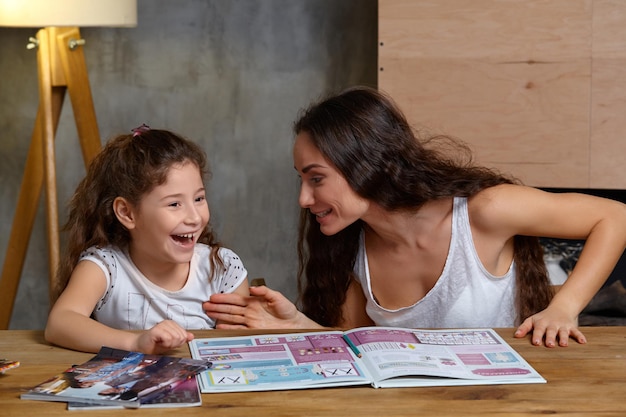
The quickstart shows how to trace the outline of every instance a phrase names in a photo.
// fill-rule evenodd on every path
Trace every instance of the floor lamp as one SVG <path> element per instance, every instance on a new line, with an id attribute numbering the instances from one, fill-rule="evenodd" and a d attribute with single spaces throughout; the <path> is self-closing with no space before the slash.
<path id="1" fill-rule="evenodd" d="M 39 104 L 14 218 L 9 239 L 0 282 L 0 329 L 8 329 L 42 188 L 45 188 L 45 200 L 49 272 L 49 289 L 52 302 L 56 271 L 59 263 L 59 230 L 54 140 L 66 92 L 70 98 L 85 167 L 100 150 L 101 144 L 82 46 L 86 43 L 81 37 L 78 27 L 95 26 L 136 27 L 137 8 L 134 0 L 0 0 L 0 26 L 40 28 L 35 38 L 31 38 L 27 48 L 37 48 L 39 95 Z"/>

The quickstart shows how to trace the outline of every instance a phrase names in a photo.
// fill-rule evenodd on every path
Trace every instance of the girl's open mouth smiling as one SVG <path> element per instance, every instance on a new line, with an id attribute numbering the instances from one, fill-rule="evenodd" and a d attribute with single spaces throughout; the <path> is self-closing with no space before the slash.
<path id="1" fill-rule="evenodd" d="M 189 234 L 173 235 L 172 236 L 173 240 L 174 240 L 179 243 L 184 245 L 193 244 L 194 242 L 194 234 L 192 233 L 187 233 Z"/>

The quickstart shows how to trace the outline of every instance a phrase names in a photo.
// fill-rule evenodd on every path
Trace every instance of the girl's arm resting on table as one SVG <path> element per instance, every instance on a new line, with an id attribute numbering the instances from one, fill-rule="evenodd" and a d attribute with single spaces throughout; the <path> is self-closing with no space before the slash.
<path id="1" fill-rule="evenodd" d="M 102 346 L 106 346 L 131 351 L 139 351 L 145 353 L 162 353 L 175 348 L 193 339 L 193 334 L 188 332 L 172 321 L 166 320 L 147 330 L 138 332 L 120 330 L 109 327 L 90 318 L 93 308 L 106 290 L 106 280 L 103 272 L 95 263 L 88 261 L 82 261 L 77 265 L 67 286 L 51 310 L 45 330 L 45 337 L 48 342 L 71 349 L 88 352 L 98 352 Z"/>

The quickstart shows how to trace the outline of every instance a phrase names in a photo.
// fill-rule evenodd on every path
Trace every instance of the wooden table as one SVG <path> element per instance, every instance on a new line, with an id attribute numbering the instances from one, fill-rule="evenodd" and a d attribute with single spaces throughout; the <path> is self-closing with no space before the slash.
<path id="1" fill-rule="evenodd" d="M 64 370 L 69 364 L 85 362 L 94 355 L 51 346 L 45 342 L 41 331 L 19 330 L 0 330 L 0 357 L 21 361 L 21 366 L 0 376 L 0 415 L 20 417 L 24 416 L 115 415 L 151 416 L 192 415 L 251 417 L 308 416 L 423 416 L 442 415 L 459 416 L 565 414 L 569 416 L 626 416 L 626 326 L 582 328 L 589 341 L 585 346 L 571 342 L 569 347 L 549 349 L 530 345 L 529 339 L 513 339 L 513 329 L 497 329 L 498 333 L 509 343 L 547 380 L 547 384 L 381 389 L 358 387 L 243 393 L 203 394 L 203 407 L 96 411 L 67 411 L 65 403 L 23 400 L 19 398 L 21 392 Z M 223 336 L 259 333 L 250 331 L 214 331 L 196 332 L 197 337 Z M 188 347 L 182 347 L 172 354 L 180 356 L 189 356 Z"/>

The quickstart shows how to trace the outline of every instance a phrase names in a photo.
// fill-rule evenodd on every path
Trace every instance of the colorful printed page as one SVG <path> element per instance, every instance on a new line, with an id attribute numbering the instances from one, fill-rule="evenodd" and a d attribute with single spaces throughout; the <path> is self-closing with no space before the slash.
<path id="1" fill-rule="evenodd" d="M 374 327 L 365 327 L 343 332 L 337 331 L 196 339 L 190 342 L 191 357 L 213 362 L 212 368 L 199 374 L 202 393 L 294 389 L 369 384 L 376 388 L 434 386 L 541 383 L 546 382 L 523 358 L 492 329 L 428 330 Z"/>
<path id="2" fill-rule="evenodd" d="M 206 360 L 212 362 L 212 368 L 199 374 L 201 391 L 206 393 L 223 392 L 257 391 L 371 384 L 371 378 L 342 336 L 342 332 L 317 332 L 308 333 L 265 335 L 245 337 L 214 338 L 196 339 L 190 342 L 190 349 L 193 358 Z"/>
<path id="3" fill-rule="evenodd" d="M 22 399 L 49 401 L 59 401 L 97 405 L 115 405 L 130 408 L 140 407 L 143 402 L 147 402 L 166 394 L 183 381 L 187 381 L 200 372 L 209 368 L 211 364 L 201 360 L 145 354 L 103 347 L 97 355 L 81 365 L 75 365 L 52 377 L 21 395 Z"/>
<path id="4" fill-rule="evenodd" d="M 140 399 L 140 408 L 146 408 L 191 407 L 202 405 L 202 400 L 198 382 L 196 376 L 174 382 L 165 389 L 158 390 Z M 68 402 L 67 410 L 97 410 L 122 409 L 126 407 L 116 404 L 100 405 L 102 404 L 91 404 L 72 402 Z"/>
<path id="5" fill-rule="evenodd" d="M 541 383 L 546 382 L 519 354 L 494 331 L 490 329 L 432 330 L 422 330 L 374 327 L 347 330 L 346 335 L 362 354 L 367 368 L 374 377 L 374 387 L 437 386 L 490 384 Z"/>
<path id="6" fill-rule="evenodd" d="M 9 370 L 20 366 L 20 362 L 18 361 L 14 361 L 6 359 L 0 359 L 0 374 L 4 374 L 5 372 Z"/>

